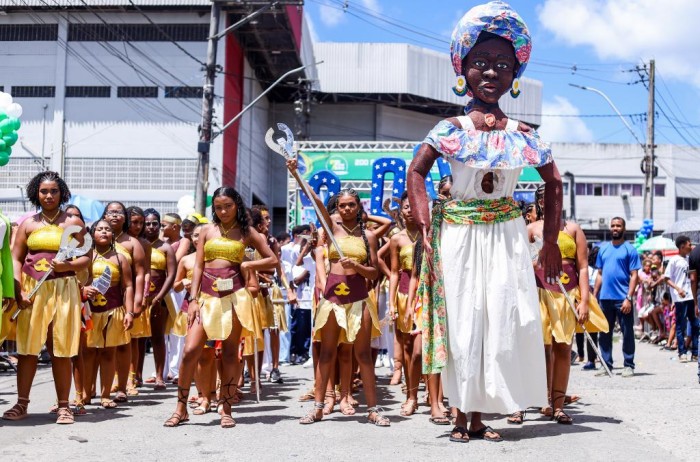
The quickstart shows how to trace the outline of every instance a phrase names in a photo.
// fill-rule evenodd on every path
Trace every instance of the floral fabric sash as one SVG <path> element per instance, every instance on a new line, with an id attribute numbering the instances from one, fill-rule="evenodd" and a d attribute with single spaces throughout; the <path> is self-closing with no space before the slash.
<path id="1" fill-rule="evenodd" d="M 446 365 L 448 360 L 445 292 L 440 254 L 441 244 L 441 228 L 442 222 L 465 225 L 485 225 L 513 220 L 521 216 L 522 212 L 512 197 L 497 199 L 437 202 L 433 209 L 431 232 L 432 257 L 424 251 L 417 298 L 422 301 L 422 334 L 423 356 L 422 361 L 424 374 L 438 374 Z"/>

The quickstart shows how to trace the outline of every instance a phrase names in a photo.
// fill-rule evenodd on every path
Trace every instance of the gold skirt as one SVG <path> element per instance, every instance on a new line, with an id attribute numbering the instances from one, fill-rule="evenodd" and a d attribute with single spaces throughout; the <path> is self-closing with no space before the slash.
<path id="1" fill-rule="evenodd" d="M 16 338 L 16 322 L 12 322 L 11 318 L 18 309 L 18 305 L 14 299 L 10 300 L 6 300 L 5 308 L 2 312 L 0 318 L 0 344 L 6 340 L 14 341 Z"/>
<path id="2" fill-rule="evenodd" d="M 49 324 L 52 324 L 53 355 L 57 357 L 70 357 L 78 355 L 81 327 L 81 308 L 82 304 L 78 282 L 75 276 L 70 276 L 48 280 L 44 282 L 37 292 L 31 309 L 22 310 L 17 320 L 17 330 L 16 337 L 18 354 L 37 356 L 47 340 Z M 22 273 L 22 292 L 29 293 L 38 282 L 31 277 Z"/>
<path id="3" fill-rule="evenodd" d="M 243 356 L 252 355 L 255 351 L 259 352 L 264 350 L 264 337 L 263 330 L 269 328 L 271 324 L 274 325 L 271 299 L 268 297 L 263 297 L 261 293 L 252 300 L 252 315 L 251 323 L 252 329 L 246 329 L 250 332 L 243 332 L 244 342 Z M 258 332 L 257 344 L 252 332 Z"/>
<path id="4" fill-rule="evenodd" d="M 130 332 L 125 330 L 123 324 L 126 313 L 125 307 L 118 307 L 106 312 L 98 313 L 92 313 L 91 318 L 93 326 L 91 330 L 87 331 L 87 346 L 91 348 L 102 348 L 115 347 L 128 344 L 131 340 Z"/>
<path id="5" fill-rule="evenodd" d="M 248 290 L 244 288 L 221 298 L 202 293 L 199 298 L 200 304 L 200 319 L 209 340 L 226 340 L 231 334 L 233 326 L 233 311 L 243 327 L 242 336 L 252 336 L 255 331 L 259 339 L 263 338 L 259 325 L 259 320 L 255 318 L 254 302 Z"/>
<path id="6" fill-rule="evenodd" d="M 151 315 L 151 308 L 150 306 L 143 310 L 138 317 L 133 320 L 133 326 L 130 332 L 130 336 L 132 339 L 137 338 L 151 338 L 151 323 L 150 319 Z"/>
<path id="7" fill-rule="evenodd" d="M 367 306 L 372 322 L 372 330 L 371 337 L 374 338 L 381 336 L 380 326 L 378 316 L 377 307 L 370 296 L 366 298 L 352 303 L 339 305 L 322 298 L 319 302 L 316 311 L 313 329 L 313 337 L 314 341 L 321 341 L 321 329 L 327 322 L 332 311 L 335 315 L 336 321 L 341 330 L 338 340 L 338 344 L 345 343 L 354 343 L 362 321 L 363 309 Z"/>
<path id="8" fill-rule="evenodd" d="M 278 300 L 283 300 L 283 296 L 281 290 L 278 286 L 274 285 L 271 290 L 271 299 L 275 301 L 272 302 L 273 308 L 273 323 L 271 327 L 279 329 L 280 332 L 288 332 L 288 327 L 285 306 L 285 302 L 275 302 Z"/>
<path id="9" fill-rule="evenodd" d="M 404 333 L 408 333 L 412 332 L 412 323 L 409 319 L 408 324 L 405 320 L 406 311 L 408 308 L 408 294 L 404 294 L 398 291 L 396 293 L 395 307 L 397 314 L 397 318 L 395 321 L 395 326 L 400 332 Z"/>
<path id="10" fill-rule="evenodd" d="M 545 345 L 551 345 L 553 340 L 558 343 L 571 344 L 575 332 L 583 332 L 574 314 L 569 306 L 564 294 L 538 288 L 543 335 Z M 590 333 L 609 331 L 608 322 L 597 301 L 591 294 L 588 302 L 589 312 L 589 319 L 585 324 L 586 330 Z M 581 299 L 579 288 L 575 288 L 568 292 L 571 299 L 576 303 Z"/>
<path id="11" fill-rule="evenodd" d="M 180 337 L 185 337 L 187 332 L 187 314 L 181 311 L 177 311 L 173 297 L 169 293 L 164 299 L 168 314 L 168 319 L 166 322 L 166 326 L 165 331 L 166 335 L 171 334 Z"/>

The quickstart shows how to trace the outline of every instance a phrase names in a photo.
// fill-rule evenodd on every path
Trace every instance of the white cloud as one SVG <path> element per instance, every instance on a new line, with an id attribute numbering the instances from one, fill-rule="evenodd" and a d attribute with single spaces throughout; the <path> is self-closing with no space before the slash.
<path id="1" fill-rule="evenodd" d="M 700 55 L 697 50 L 697 19 L 700 15 L 700 2 L 696 0 L 586 0 L 545 0 L 539 9 L 539 19 L 542 25 L 558 39 L 570 45 L 591 47 L 599 58 L 607 60 L 627 60 L 635 62 L 655 58 L 660 71 L 670 79 L 678 81 L 690 81 L 700 88 L 700 75 L 697 71 L 697 62 Z"/>
<path id="2" fill-rule="evenodd" d="M 377 0 L 361 0 L 361 2 L 365 8 L 366 8 L 372 11 L 372 12 L 376 14 L 381 13 L 381 8 Z"/>
<path id="3" fill-rule="evenodd" d="M 325 26 L 330 27 L 335 26 L 340 23 L 344 16 L 344 12 L 336 7 L 329 4 L 323 4 L 319 6 L 320 13 L 320 17 L 321 21 Z"/>
<path id="4" fill-rule="evenodd" d="M 586 125 L 582 119 L 578 117 L 555 117 L 543 115 L 541 127 L 538 131 L 543 140 L 550 142 L 591 142 L 595 139 L 592 132 Z M 543 102 L 542 110 L 543 114 L 556 114 L 578 116 L 581 112 L 570 101 L 563 97 L 559 96 L 555 96 L 553 101 L 547 101 Z"/>

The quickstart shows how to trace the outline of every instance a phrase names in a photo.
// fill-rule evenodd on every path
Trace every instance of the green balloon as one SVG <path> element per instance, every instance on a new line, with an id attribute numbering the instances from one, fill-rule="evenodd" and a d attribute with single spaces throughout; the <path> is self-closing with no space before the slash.
<path id="1" fill-rule="evenodd" d="M 9 119 L 5 119 L 1 121 L 0 122 L 0 131 L 3 135 L 11 133 L 13 131 L 12 124 Z"/>
<path id="2" fill-rule="evenodd" d="M 7 114 L 5 112 L 1 111 L 0 112 L 0 121 L 1 121 L 8 118 Z"/>
<path id="3" fill-rule="evenodd" d="M 14 117 L 8 119 L 14 131 L 16 131 L 20 129 L 21 123 L 19 119 Z"/>
<path id="4" fill-rule="evenodd" d="M 212 203 L 213 199 L 211 195 L 207 195 L 206 202 L 206 206 L 209 207 L 213 204 Z"/>
<path id="5" fill-rule="evenodd" d="M 0 151 L 0 166 L 4 166 L 7 165 L 10 159 L 10 158 L 9 154 L 3 151 Z"/>
<path id="6" fill-rule="evenodd" d="M 2 141 L 3 139 L 7 146 L 11 146 L 15 144 L 17 142 L 18 138 L 18 137 L 17 133 L 13 131 L 9 133 L 2 136 Z"/>
<path id="7" fill-rule="evenodd" d="M 5 142 L 5 141 L 0 138 L 0 151 L 4 151 L 7 146 Z"/>

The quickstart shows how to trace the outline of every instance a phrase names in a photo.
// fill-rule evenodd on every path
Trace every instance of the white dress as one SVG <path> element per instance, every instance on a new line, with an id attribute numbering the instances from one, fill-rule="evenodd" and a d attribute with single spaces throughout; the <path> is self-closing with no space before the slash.
<path id="1" fill-rule="evenodd" d="M 514 220 L 493 224 L 463 225 L 443 223 L 441 230 L 441 252 L 447 315 L 448 361 L 442 375 L 445 394 L 449 398 L 450 406 L 455 406 L 463 412 L 480 412 L 509 414 L 528 407 L 547 405 L 546 373 L 538 297 L 534 273 L 528 246 L 525 222 L 521 217 Z M 512 196 L 522 169 L 481 170 L 470 167 L 461 162 L 450 160 L 454 180 L 450 194 L 455 200 L 492 199 Z M 484 174 L 490 171 L 494 174 L 494 189 L 489 195 L 482 190 L 481 184 Z M 458 117 L 464 129 L 473 124 L 469 117 Z M 517 121 L 509 121 L 507 130 L 517 130 Z"/>

